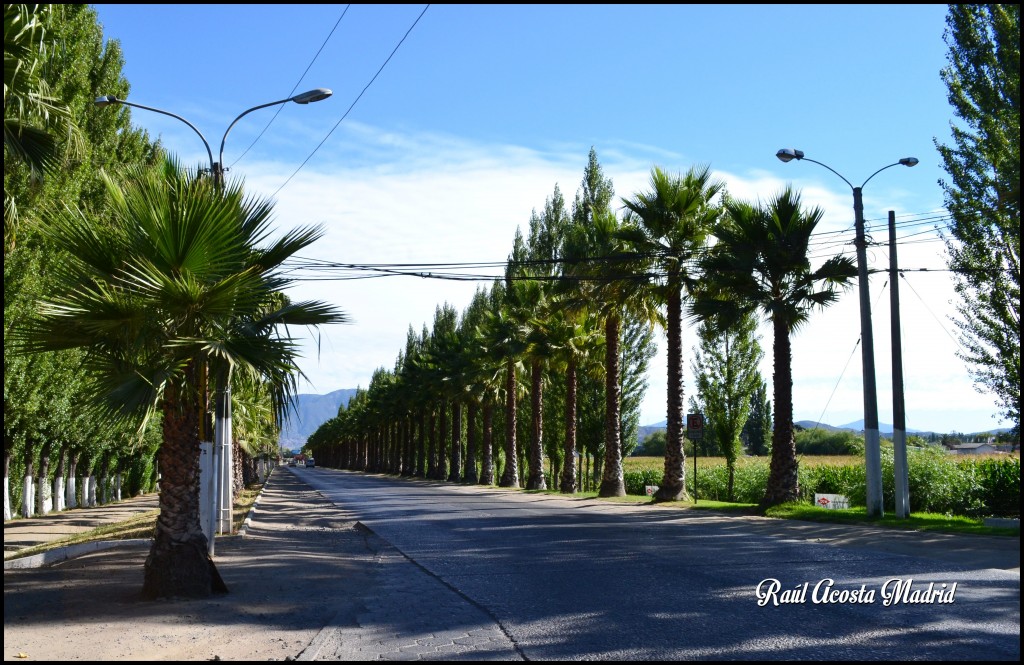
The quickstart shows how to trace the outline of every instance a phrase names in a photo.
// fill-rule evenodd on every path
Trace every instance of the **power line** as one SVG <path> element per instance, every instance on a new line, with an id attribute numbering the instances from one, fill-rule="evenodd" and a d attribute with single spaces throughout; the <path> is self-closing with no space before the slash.
<path id="1" fill-rule="evenodd" d="M 430 6 L 430 4 L 427 4 L 385 61 L 338 121 L 331 129 L 324 138 L 310 154 L 286 180 L 270 197 L 273 198 L 283 189 L 317 152 L 347 116 L 384 69 L 412 31 Z"/>
<path id="2" fill-rule="evenodd" d="M 287 98 L 291 98 L 295 93 L 301 83 L 312 66 L 316 61 L 350 7 L 350 5 L 346 5 L 343 11 L 325 39 L 319 49 L 287 96 Z M 285 105 L 279 105 L 275 111 L 274 115 L 260 133 L 253 141 L 231 165 L 237 164 L 262 137 L 267 130 L 276 119 Z"/>

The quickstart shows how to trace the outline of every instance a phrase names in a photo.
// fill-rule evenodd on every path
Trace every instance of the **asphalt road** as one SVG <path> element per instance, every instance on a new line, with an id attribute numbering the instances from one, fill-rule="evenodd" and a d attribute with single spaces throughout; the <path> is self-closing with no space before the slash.
<path id="1" fill-rule="evenodd" d="M 419 619 L 448 615 L 464 643 L 503 644 L 490 657 L 553 660 L 1020 660 L 1019 544 L 1015 569 L 998 569 L 983 557 L 963 556 L 956 544 L 964 539 L 865 532 L 869 537 L 842 537 L 829 527 L 661 508 L 648 505 L 625 506 L 596 501 L 399 479 L 318 468 L 292 471 L 381 539 L 380 586 L 359 623 L 361 628 L 326 625 L 301 659 L 401 658 Z"/>

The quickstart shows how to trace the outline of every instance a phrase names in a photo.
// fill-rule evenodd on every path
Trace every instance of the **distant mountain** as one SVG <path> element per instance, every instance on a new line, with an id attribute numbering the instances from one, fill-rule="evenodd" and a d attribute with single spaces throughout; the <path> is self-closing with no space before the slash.
<path id="1" fill-rule="evenodd" d="M 667 429 L 667 420 L 664 420 L 659 423 L 638 427 L 637 434 L 638 441 L 641 442 L 647 437 L 656 431 Z"/>
<path id="2" fill-rule="evenodd" d="M 308 437 L 320 427 L 326 421 L 336 416 L 341 405 L 347 405 L 349 401 L 356 393 L 356 389 L 341 389 L 324 395 L 308 394 L 300 394 L 296 396 L 294 409 L 289 410 L 282 428 L 279 440 L 279 447 L 296 450 L 301 448 L 305 443 Z"/>

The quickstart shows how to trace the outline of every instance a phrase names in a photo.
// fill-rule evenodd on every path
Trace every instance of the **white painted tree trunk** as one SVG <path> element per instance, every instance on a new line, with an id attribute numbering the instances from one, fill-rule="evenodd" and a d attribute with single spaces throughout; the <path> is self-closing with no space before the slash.
<path id="1" fill-rule="evenodd" d="M 4 502 L 4 520 L 7 521 L 13 519 L 10 497 L 10 488 L 9 477 L 5 474 L 3 480 Z"/>
<path id="2" fill-rule="evenodd" d="M 22 502 L 22 517 L 28 518 L 32 517 L 33 513 L 35 496 L 33 482 L 33 478 L 27 475 L 24 479 Z"/>
<path id="3" fill-rule="evenodd" d="M 119 503 L 122 499 L 122 473 L 117 473 L 114 478 L 114 501 Z"/>
<path id="4" fill-rule="evenodd" d="M 86 482 L 88 495 L 88 500 L 84 503 L 88 507 L 96 507 L 97 481 L 96 476 L 91 475 L 86 478 Z"/>
<path id="5" fill-rule="evenodd" d="M 76 508 L 78 506 L 77 497 L 77 486 L 76 488 L 77 481 L 76 477 L 72 475 L 69 475 L 66 482 L 66 490 L 65 492 L 68 509 Z"/>
<path id="6" fill-rule="evenodd" d="M 40 477 L 36 483 L 37 491 L 37 514 L 41 516 L 47 515 L 52 510 L 52 500 L 49 483 L 45 477 Z"/>
<path id="7" fill-rule="evenodd" d="M 53 510 L 56 512 L 60 512 L 64 511 L 66 507 L 65 492 L 65 483 L 64 478 L 59 477 L 55 477 L 53 483 Z"/>

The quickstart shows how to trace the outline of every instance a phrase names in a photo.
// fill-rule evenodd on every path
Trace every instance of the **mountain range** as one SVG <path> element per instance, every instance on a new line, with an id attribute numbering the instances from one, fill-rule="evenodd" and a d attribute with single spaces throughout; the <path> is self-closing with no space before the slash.
<path id="1" fill-rule="evenodd" d="M 300 394 L 294 397 L 293 408 L 288 411 L 279 439 L 279 447 L 298 451 L 304 446 L 307 438 L 325 422 L 337 415 L 340 407 L 347 404 L 356 393 L 356 389 L 340 389 L 324 395 L 312 394 Z"/>

